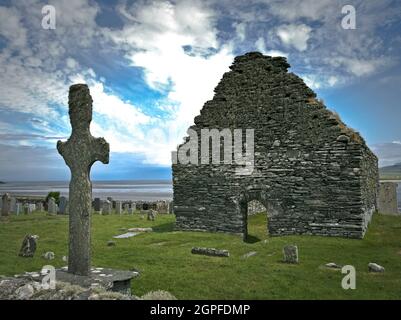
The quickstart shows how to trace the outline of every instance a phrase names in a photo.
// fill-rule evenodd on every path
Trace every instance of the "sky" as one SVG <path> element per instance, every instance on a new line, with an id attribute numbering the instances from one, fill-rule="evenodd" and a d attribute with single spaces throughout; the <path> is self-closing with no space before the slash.
<path id="1" fill-rule="evenodd" d="M 69 170 L 56 150 L 57 139 L 66 140 L 71 132 L 68 114 L 68 87 L 75 83 L 87 83 L 94 101 L 91 131 L 94 136 L 103 137 L 111 144 L 110 165 L 95 163 L 90 177 L 95 180 L 142 179 L 171 179 L 171 152 L 182 142 L 187 130 L 206 101 L 213 98 L 213 90 L 236 56 L 251 51 L 257 51 L 274 56 L 286 56 L 293 72 L 302 77 L 329 109 L 336 111 L 347 125 L 360 132 L 383 166 L 401 162 L 401 63 L 401 1 L 268 0 L 140 1 L 116 0 L 37 0 L 15 1 L 0 0 L 0 181 L 68 180 L 70 176 Z M 42 21 L 48 12 L 41 13 L 45 5 L 54 6 L 56 15 L 55 29 L 43 29 Z M 349 12 L 341 12 L 345 4 L 355 7 L 355 29 L 343 29 L 342 22 Z"/>

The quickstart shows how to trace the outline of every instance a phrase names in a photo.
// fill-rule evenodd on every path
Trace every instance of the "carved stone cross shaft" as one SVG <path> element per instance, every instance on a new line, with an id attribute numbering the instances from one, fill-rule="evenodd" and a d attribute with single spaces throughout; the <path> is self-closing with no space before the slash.
<path id="1" fill-rule="evenodd" d="M 92 98 L 90 94 L 88 86 L 84 84 L 71 85 L 69 92 L 69 113 L 72 129 L 72 133 L 69 139 L 65 142 L 57 141 L 57 147 L 58 151 L 63 157 L 71 172 L 71 179 L 69 187 L 69 245 L 68 272 L 79 275 L 89 275 L 91 266 L 90 230 L 91 222 L 92 196 L 92 187 L 90 179 L 90 170 L 94 162 L 99 160 L 105 164 L 109 163 L 109 144 L 102 138 L 94 138 L 90 132 L 90 123 L 92 119 Z"/>

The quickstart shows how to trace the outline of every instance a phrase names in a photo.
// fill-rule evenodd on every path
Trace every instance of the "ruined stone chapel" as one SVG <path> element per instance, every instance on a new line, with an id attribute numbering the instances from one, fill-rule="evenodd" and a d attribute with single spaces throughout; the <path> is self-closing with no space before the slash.
<path id="1" fill-rule="evenodd" d="M 201 129 L 205 128 L 222 130 L 226 128 L 254 129 L 254 169 L 250 175 L 236 175 L 237 164 L 205 164 L 179 163 L 173 164 L 174 211 L 176 215 L 176 229 L 229 232 L 247 236 L 247 203 L 257 199 L 268 211 L 268 232 L 271 236 L 301 234 L 363 238 L 375 209 L 378 186 L 378 160 L 358 133 L 345 125 L 335 113 L 327 109 L 300 77 L 287 71 L 290 66 L 285 58 L 265 56 L 254 51 L 237 57 L 216 88 L 213 100 L 206 102 L 191 128 L 201 136 Z"/>

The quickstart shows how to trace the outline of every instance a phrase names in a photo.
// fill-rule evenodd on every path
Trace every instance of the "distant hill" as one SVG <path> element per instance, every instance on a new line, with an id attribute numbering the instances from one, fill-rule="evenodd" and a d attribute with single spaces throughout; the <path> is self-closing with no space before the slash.
<path id="1" fill-rule="evenodd" d="M 391 178 L 397 179 L 401 179 L 401 163 L 399 163 L 394 165 L 380 168 L 379 170 L 380 176 L 380 178 L 389 179 L 393 179 Z"/>
<path id="2" fill-rule="evenodd" d="M 1 181 L 0 180 L 0 184 L 5 184 L 5 182 Z"/>

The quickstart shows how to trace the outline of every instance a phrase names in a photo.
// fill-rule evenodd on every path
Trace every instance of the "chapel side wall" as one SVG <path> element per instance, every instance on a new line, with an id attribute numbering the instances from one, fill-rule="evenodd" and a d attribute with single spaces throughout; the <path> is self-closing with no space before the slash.
<path id="1" fill-rule="evenodd" d="M 174 198 L 175 212 L 177 217 L 176 228 L 180 230 L 197 230 L 231 232 L 241 234 L 244 229 L 245 220 L 242 214 L 240 200 L 244 194 L 258 193 L 262 195 L 262 199 L 258 198 L 267 207 L 271 214 L 269 218 L 269 235 L 280 235 L 303 234 L 359 238 L 363 236 L 362 220 L 360 204 L 360 180 L 358 175 L 354 175 L 354 168 L 358 168 L 359 163 L 357 159 L 361 151 L 357 145 L 348 146 L 337 143 L 337 147 L 327 146 L 309 153 L 308 157 L 315 159 L 306 166 L 304 156 L 297 160 L 287 162 L 288 167 L 271 168 L 256 164 L 253 175 L 244 177 L 235 176 L 235 168 L 230 166 L 190 166 L 186 165 L 174 166 L 174 176 L 177 182 L 174 186 Z M 268 186 L 259 192 L 260 186 Z M 281 157 L 287 157 L 285 152 Z"/>
<path id="2" fill-rule="evenodd" d="M 362 212 L 364 219 L 364 228 L 363 232 L 365 233 L 368 225 L 371 220 L 373 214 L 377 209 L 377 198 L 379 190 L 379 180 L 378 159 L 376 155 L 371 151 L 365 147 L 361 160 L 360 176 L 361 180 L 361 190 L 362 208 Z"/>

